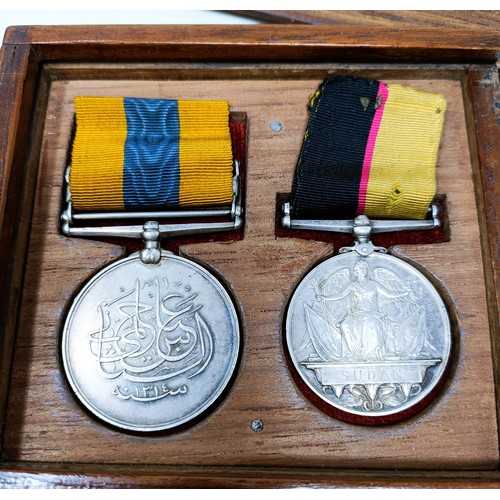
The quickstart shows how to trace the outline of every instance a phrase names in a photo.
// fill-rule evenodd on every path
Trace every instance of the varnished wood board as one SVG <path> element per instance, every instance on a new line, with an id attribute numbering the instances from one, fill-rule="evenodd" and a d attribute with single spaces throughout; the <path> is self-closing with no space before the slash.
<path id="1" fill-rule="evenodd" d="M 322 25 L 361 26 L 383 26 L 400 28 L 417 27 L 427 28 L 432 27 L 436 28 L 477 29 L 497 29 L 500 21 L 500 11 L 488 10 L 448 10 L 444 11 L 434 10 L 351 10 L 347 11 L 337 10 L 300 10 L 278 11 L 228 11 L 251 17 L 275 23 L 298 23 Z"/>
<path id="2" fill-rule="evenodd" d="M 393 426 L 372 428 L 350 425 L 327 416 L 311 404 L 295 387 L 284 361 L 282 322 L 288 298 L 301 277 L 315 262 L 333 251 L 326 243 L 293 239 L 277 239 L 274 234 L 275 193 L 289 190 L 307 118 L 307 96 L 317 88 L 319 80 L 244 79 L 244 72 L 240 79 L 199 81 L 57 81 L 52 84 L 47 112 L 19 329 L 17 335 L 4 444 L 7 459 L 23 461 L 136 464 L 303 467 L 330 467 L 438 469 L 488 469 L 498 467 L 498 448 L 491 350 L 477 218 L 460 81 L 456 80 L 411 80 L 411 86 L 444 93 L 449 103 L 438 163 L 438 191 L 448 194 L 452 241 L 444 244 L 395 249 L 429 270 L 444 287 L 457 312 L 459 348 L 451 378 L 442 396 L 429 408 L 412 419 Z M 242 312 L 244 350 L 236 381 L 222 404 L 197 426 L 171 435 L 151 438 L 126 435 L 101 425 L 81 409 L 65 383 L 59 356 L 59 344 L 64 315 L 75 292 L 92 273 L 124 252 L 116 246 L 60 236 L 58 228 L 63 176 L 73 117 L 72 97 L 82 94 L 180 98 L 228 98 L 233 110 L 247 112 L 249 121 L 246 222 L 244 241 L 183 246 L 182 253 L 205 263 L 224 276 Z M 249 425 L 255 417 L 264 420 L 264 431 L 256 434 Z M 268 125 L 275 119 L 284 123 L 281 133 L 273 133 Z"/>

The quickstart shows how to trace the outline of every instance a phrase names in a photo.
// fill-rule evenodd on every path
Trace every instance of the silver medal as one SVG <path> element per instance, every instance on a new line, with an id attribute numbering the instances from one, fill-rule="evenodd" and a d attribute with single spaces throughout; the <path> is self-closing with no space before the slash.
<path id="1" fill-rule="evenodd" d="M 373 246 L 368 238 L 374 224 L 362 215 L 352 224 L 356 241 L 355 247 L 342 249 L 339 255 L 321 263 L 305 276 L 296 289 L 290 301 L 286 321 L 286 341 L 290 357 L 298 374 L 313 392 L 333 407 L 346 413 L 368 417 L 381 417 L 398 414 L 414 407 L 430 394 L 440 382 L 446 370 L 451 350 L 451 331 L 449 318 L 444 302 L 429 280 L 411 265 L 386 253 L 385 249 Z"/>
<path id="2" fill-rule="evenodd" d="M 177 212 L 162 212 L 153 214 L 163 218 L 193 217 L 226 218 L 225 222 L 197 222 L 161 224 L 152 220 L 142 225 L 114 226 L 81 226 L 89 220 L 143 218 L 152 214 L 135 212 L 73 214 L 69 189 L 66 209 L 62 215 L 62 233 L 72 237 L 108 237 L 143 238 L 144 249 L 106 267 L 88 281 L 73 301 L 65 322 L 61 343 L 63 367 L 74 394 L 89 411 L 103 421 L 121 429 L 137 432 L 152 432 L 168 430 L 190 423 L 213 407 L 231 382 L 236 368 L 240 349 L 240 332 L 237 311 L 226 289 L 207 269 L 192 261 L 161 249 L 159 240 L 163 237 L 237 230 L 243 223 L 240 199 L 238 166 L 233 181 L 233 204 L 228 207 Z"/>
<path id="3" fill-rule="evenodd" d="M 221 284 L 204 268 L 193 262 L 163 251 L 160 261 L 153 265 L 142 262 L 139 253 L 108 266 L 90 280 L 76 298 L 69 312 L 62 337 L 63 364 L 71 386 L 82 403 L 99 418 L 120 428 L 136 431 L 160 431 L 184 424 L 202 413 L 216 401 L 231 379 L 237 362 L 239 349 L 239 330 L 237 314 L 230 298 Z"/>

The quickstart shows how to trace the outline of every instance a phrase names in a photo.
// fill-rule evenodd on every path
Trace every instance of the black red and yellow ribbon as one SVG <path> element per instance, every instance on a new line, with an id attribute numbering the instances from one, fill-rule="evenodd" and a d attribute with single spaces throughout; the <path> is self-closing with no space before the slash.
<path id="1" fill-rule="evenodd" d="M 324 81 L 311 99 L 309 120 L 296 169 L 290 202 L 293 216 L 327 216 L 338 218 L 352 218 L 361 213 L 371 217 L 423 219 L 436 191 L 435 170 L 446 105 L 444 97 L 440 94 L 427 92 L 396 84 L 386 84 L 380 81 L 351 77 L 334 77 Z"/>
<path id="2" fill-rule="evenodd" d="M 81 97 L 75 97 L 76 129 L 73 145 L 70 175 L 70 189 L 74 209 L 83 211 L 113 210 L 170 209 L 231 204 L 232 198 L 233 159 L 229 123 L 229 104 L 225 101 L 168 100 L 115 97 Z"/>

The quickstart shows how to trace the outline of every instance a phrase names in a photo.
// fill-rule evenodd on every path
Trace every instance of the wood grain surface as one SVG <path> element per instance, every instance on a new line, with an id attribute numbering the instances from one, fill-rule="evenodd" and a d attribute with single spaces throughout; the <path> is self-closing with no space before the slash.
<path id="1" fill-rule="evenodd" d="M 497 25 L 432 29 L 430 21 L 426 27 L 398 26 L 325 26 L 179 27 L 149 26 L 15 27 L 8 30 L 0 54 L 0 189 L 0 355 L 0 487 L 220 487 L 356 486 L 499 487 L 500 478 L 495 387 L 499 388 L 500 222 L 498 151 L 500 147 L 497 62 L 500 40 Z M 246 229 L 242 241 L 186 245 L 180 251 L 222 274 L 239 304 L 243 325 L 244 350 L 235 383 L 222 403 L 198 425 L 169 435 L 142 437 L 127 435 L 101 425 L 83 411 L 68 388 L 61 369 L 59 342 L 66 311 L 77 290 L 94 271 L 125 253 L 122 248 L 105 243 L 63 238 L 58 232 L 62 179 L 72 122 L 72 97 L 81 93 L 159 97 L 220 97 L 229 99 L 233 110 L 247 112 L 249 121 Z M 299 279 L 318 260 L 334 251 L 326 242 L 277 237 L 274 233 L 275 194 L 288 191 L 307 116 L 306 99 L 325 75 L 342 72 L 399 82 L 444 93 L 449 103 L 439 156 L 438 190 L 448 195 L 452 239 L 447 243 L 397 247 L 393 251 L 427 270 L 448 302 L 456 325 L 457 349 L 451 376 L 442 393 L 425 411 L 400 424 L 374 429 L 343 423 L 323 414 L 298 391 L 284 363 L 282 324 L 288 298 Z M 249 425 L 255 417 L 264 420 L 264 432 L 254 434 Z M 283 130 L 276 135 L 268 126 L 275 118 L 283 122 Z"/>
<path id="2" fill-rule="evenodd" d="M 249 466 L 334 468 L 435 469 L 492 469 L 499 465 L 492 360 L 480 243 L 460 81 L 450 79 L 401 81 L 418 88 L 445 93 L 449 105 L 439 157 L 438 190 L 448 195 L 452 237 L 450 243 L 394 248 L 395 252 L 424 267 L 443 288 L 456 315 L 459 345 L 453 372 L 445 391 L 433 405 L 409 421 L 379 429 L 350 425 L 328 417 L 307 401 L 294 385 L 284 361 L 282 325 L 286 303 L 295 285 L 315 262 L 333 252 L 327 243 L 274 237 L 275 192 L 289 191 L 307 117 L 307 96 L 317 88 L 319 80 L 286 78 L 246 79 L 243 73 L 239 79 L 132 81 L 53 81 L 47 110 L 20 321 L 16 345 L 4 443 L 6 458 L 16 461 L 227 466 Z M 94 271 L 123 254 L 122 249 L 102 243 L 60 236 L 58 222 L 61 204 L 62 177 L 67 156 L 73 117 L 74 95 L 121 95 L 163 98 L 228 98 L 233 111 L 246 111 L 249 124 L 245 239 L 236 242 L 199 244 L 182 247 L 181 252 L 216 270 L 227 282 L 242 312 L 244 350 L 236 381 L 222 404 L 200 423 L 188 430 L 154 438 L 131 436 L 106 428 L 83 411 L 67 387 L 60 364 L 59 343 L 65 313 L 75 292 Z M 249 425 L 255 417 L 264 421 L 264 432 L 254 433 Z M 268 127 L 273 120 L 282 121 L 283 130 L 277 134 Z M 282 76 L 293 71 L 280 69 Z"/>
<path id="3" fill-rule="evenodd" d="M 39 61 L 28 46 L 21 47 L 4 47 L 0 52 L 0 83 L 2 104 L 0 104 L 0 120 L 3 125 L 0 143 L 0 230 L 0 314 L 1 321 L 0 346 L 0 435 L 4 434 L 6 399 L 9 383 L 13 341 L 18 317 L 16 312 L 19 307 L 28 234 L 30 229 L 31 209 L 38 166 L 38 155 L 36 151 L 40 146 L 43 128 L 32 122 L 32 117 L 37 115 L 39 109 L 44 106 L 48 93 L 35 103 L 35 88 L 39 88 L 43 96 L 46 80 L 38 77 L 36 69 Z M 26 147 L 25 136 L 30 136 L 31 147 Z"/>
<path id="4" fill-rule="evenodd" d="M 101 62 L 126 61 L 145 62 L 192 61 L 205 62 L 258 63 L 292 61 L 306 63 L 330 62 L 357 63 L 430 63 L 437 64 L 496 63 L 500 47 L 500 34 L 497 28 L 484 29 L 456 28 L 446 30 L 425 27 L 409 28 L 378 26 L 307 26 L 303 25 L 285 26 L 268 25 L 238 26 L 178 26 L 174 27 L 133 25 L 129 26 L 83 26 L 23 26 L 8 28 L 5 33 L 4 44 L 19 46 L 27 45 L 45 62 L 57 60 L 88 62 L 96 61 Z"/>
<path id="5" fill-rule="evenodd" d="M 498 29 L 500 22 L 500 11 L 482 10 L 473 11 L 469 10 L 391 10 L 298 10 L 250 11 L 227 11 L 273 23 L 292 23 L 360 26 L 410 27 L 441 28 L 463 28 L 468 29 L 475 28 Z"/>

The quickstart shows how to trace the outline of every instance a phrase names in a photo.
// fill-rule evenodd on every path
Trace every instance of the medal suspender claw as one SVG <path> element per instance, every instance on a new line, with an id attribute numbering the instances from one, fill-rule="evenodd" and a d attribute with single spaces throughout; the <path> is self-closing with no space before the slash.
<path id="1" fill-rule="evenodd" d="M 343 232 L 353 233 L 354 246 L 341 248 L 337 255 L 318 264 L 298 284 L 289 302 L 285 322 L 287 349 L 298 384 L 306 395 L 327 413 L 348 421 L 370 425 L 396 422 L 415 414 L 433 400 L 447 373 L 452 345 L 450 321 L 445 303 L 431 282 L 412 265 L 387 253 L 387 249 L 372 245 L 370 234 L 378 232 L 433 229 L 440 226 L 437 206 L 431 204 L 435 193 L 435 166 L 446 104 L 443 96 L 398 85 L 387 85 L 383 82 L 352 77 L 334 77 L 324 81 L 311 99 L 309 119 L 295 173 L 290 201 L 283 206 L 282 226 L 289 229 Z M 324 220 L 333 215 L 337 220 Z"/>
<path id="2" fill-rule="evenodd" d="M 240 347 L 239 319 L 233 302 L 224 286 L 205 267 L 160 248 L 160 238 L 183 235 L 237 230 L 243 223 L 238 165 L 233 159 L 229 123 L 229 104 L 224 101 L 195 101 L 94 97 L 76 97 L 76 131 L 72 149 L 72 162 L 66 173 L 67 188 L 66 207 L 61 217 L 62 233 L 69 237 L 114 237 L 143 239 L 144 249 L 104 268 L 88 281 L 73 301 L 67 316 L 62 336 L 62 361 L 69 384 L 82 404 L 98 419 L 122 430 L 137 432 L 165 431 L 192 424 L 214 406 L 230 383 L 236 368 Z M 127 219 L 142 220 L 141 224 L 113 225 Z M 175 223 L 178 218 L 190 218 L 189 223 Z"/>

